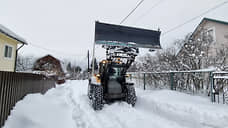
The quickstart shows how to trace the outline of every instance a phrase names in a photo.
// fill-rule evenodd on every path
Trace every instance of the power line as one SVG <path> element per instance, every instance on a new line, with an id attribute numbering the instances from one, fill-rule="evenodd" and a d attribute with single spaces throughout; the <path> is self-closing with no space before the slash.
<path id="1" fill-rule="evenodd" d="M 37 48 L 50 52 L 54 52 L 55 53 L 68 55 L 77 56 L 81 56 L 83 55 L 79 55 L 78 53 L 78 55 L 67 53 L 60 51 L 59 51 L 52 49 L 46 48 L 32 43 L 30 43 L 28 44 L 36 48 Z"/>
<path id="2" fill-rule="evenodd" d="M 196 19 L 214 10 L 228 3 L 228 1 L 226 1 L 224 2 L 219 4 L 215 6 L 200 14 L 190 19 L 183 23 L 178 25 L 163 33 L 162 36 L 163 36 L 181 27 L 190 22 L 191 22 Z"/>
<path id="3" fill-rule="evenodd" d="M 121 24 L 134 12 L 143 2 L 145 0 L 141 0 L 131 12 L 119 23 Z"/>
<path id="4" fill-rule="evenodd" d="M 138 17 L 136 21 L 135 20 L 134 25 L 136 23 L 144 17 L 149 14 L 151 10 L 152 10 L 162 3 L 162 2 L 166 0 L 161 0 L 156 3 L 144 13 Z"/>

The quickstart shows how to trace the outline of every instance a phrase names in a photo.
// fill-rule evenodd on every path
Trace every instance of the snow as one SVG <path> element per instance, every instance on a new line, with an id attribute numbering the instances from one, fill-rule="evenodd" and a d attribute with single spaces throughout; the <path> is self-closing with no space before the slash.
<path id="1" fill-rule="evenodd" d="M 167 90 L 158 90 L 154 91 L 137 89 L 137 102 L 135 107 L 132 107 L 124 102 L 117 102 L 110 104 L 106 104 L 101 111 L 94 111 L 86 94 L 87 90 L 88 81 L 67 81 L 64 85 L 58 86 L 54 89 L 49 90 L 45 95 L 37 94 L 32 94 L 28 95 L 22 100 L 17 103 L 3 128 L 80 128 L 140 128 L 138 127 L 147 128 L 155 127 L 158 128 L 228 128 L 228 112 L 227 105 L 211 103 L 209 98 L 189 95 L 183 93 Z"/>
<path id="2" fill-rule="evenodd" d="M 214 79 L 228 79 L 228 76 L 214 76 Z"/>
<path id="3" fill-rule="evenodd" d="M 16 34 L 7 28 L 0 24 L 0 32 L 4 34 L 8 35 L 22 42 L 27 44 L 26 40 Z"/>

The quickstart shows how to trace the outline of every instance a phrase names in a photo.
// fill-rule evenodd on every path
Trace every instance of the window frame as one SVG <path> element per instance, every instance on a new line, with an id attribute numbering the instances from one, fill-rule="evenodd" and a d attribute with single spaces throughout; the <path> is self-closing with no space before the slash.
<path id="1" fill-rule="evenodd" d="M 4 51 L 3 55 L 4 59 L 11 60 L 13 60 L 13 51 L 14 47 L 13 46 L 9 44 L 5 44 L 3 48 L 4 48 L 3 52 Z M 6 51 L 6 47 L 12 48 L 11 52 L 11 56 L 10 57 L 6 56 L 5 55 Z M 8 56 L 8 53 L 7 54 Z"/>
<path id="2" fill-rule="evenodd" d="M 215 27 L 210 27 L 212 28 L 208 28 L 206 31 L 206 34 L 209 34 L 210 31 L 212 31 L 212 36 L 213 40 L 212 43 L 216 42 L 216 36 L 215 31 Z"/>

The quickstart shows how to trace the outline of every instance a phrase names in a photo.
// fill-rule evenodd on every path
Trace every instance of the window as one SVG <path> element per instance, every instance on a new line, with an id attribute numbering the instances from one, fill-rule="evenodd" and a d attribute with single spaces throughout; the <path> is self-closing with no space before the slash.
<path id="1" fill-rule="evenodd" d="M 209 36 L 212 40 L 213 41 L 215 41 L 215 28 L 211 28 L 209 29 L 208 29 L 206 33 L 208 37 Z"/>
<path id="2" fill-rule="evenodd" d="M 6 58 L 12 58 L 12 50 L 13 48 L 11 46 L 7 45 L 5 45 L 5 49 L 4 56 Z"/>
<path id="3" fill-rule="evenodd" d="M 121 76 L 122 68 L 120 67 L 112 67 L 114 68 L 110 68 L 109 74 L 110 72 L 110 78 L 116 79 L 117 78 Z"/>
<path id="4" fill-rule="evenodd" d="M 213 34 L 213 29 L 211 29 L 207 31 L 207 35 L 212 36 L 213 38 L 214 32 Z"/>

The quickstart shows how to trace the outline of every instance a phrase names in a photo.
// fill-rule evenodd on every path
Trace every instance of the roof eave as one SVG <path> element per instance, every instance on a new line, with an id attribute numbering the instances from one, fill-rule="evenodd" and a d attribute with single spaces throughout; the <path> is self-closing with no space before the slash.
<path id="1" fill-rule="evenodd" d="M 20 40 L 8 34 L 3 31 L 0 31 L 0 32 L 9 37 L 25 45 L 27 45 L 29 44 L 25 41 Z"/>

